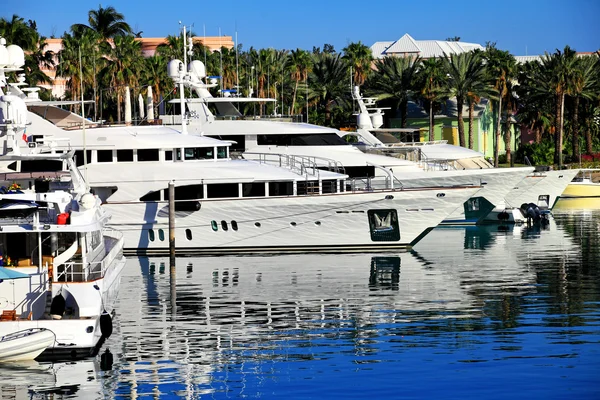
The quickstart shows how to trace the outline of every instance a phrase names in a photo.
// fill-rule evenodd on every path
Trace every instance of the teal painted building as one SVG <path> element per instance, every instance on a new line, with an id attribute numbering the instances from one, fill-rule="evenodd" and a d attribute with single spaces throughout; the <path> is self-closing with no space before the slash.
<path id="1" fill-rule="evenodd" d="M 473 132 L 474 140 L 473 149 L 485 155 L 486 158 L 493 158 L 494 150 L 495 133 L 490 103 L 487 99 L 482 99 L 481 103 L 476 106 L 474 112 Z M 451 99 L 446 101 L 439 113 L 434 116 L 434 140 L 447 140 L 449 144 L 459 145 L 456 103 L 455 99 Z M 420 141 L 424 142 L 429 140 L 429 117 L 427 112 L 419 105 L 413 102 L 409 102 L 408 107 L 407 127 L 420 129 Z M 468 147 L 469 118 L 468 120 L 468 105 L 463 108 L 463 117 L 465 132 L 465 142 Z M 390 119 L 390 128 L 401 128 L 401 119 L 398 113 L 395 118 Z M 501 136 L 499 153 L 504 155 L 505 151 L 504 136 Z M 516 142 L 515 131 L 518 134 L 517 124 L 512 124 L 511 128 L 513 132 L 513 143 Z M 515 150 L 514 143 L 512 147 L 513 153 Z"/>

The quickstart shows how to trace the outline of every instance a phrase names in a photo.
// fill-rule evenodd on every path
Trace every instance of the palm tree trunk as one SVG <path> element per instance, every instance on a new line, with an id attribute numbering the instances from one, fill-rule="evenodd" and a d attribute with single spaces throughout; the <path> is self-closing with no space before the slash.
<path id="1" fill-rule="evenodd" d="M 573 132 L 573 160 L 577 160 L 580 153 L 580 145 L 579 141 L 580 137 L 579 128 L 578 114 L 579 102 L 579 98 L 577 95 L 574 99 L 573 108 L 573 118 L 572 122 Z"/>
<path id="2" fill-rule="evenodd" d="M 401 128 L 406 128 L 407 122 L 407 100 L 402 100 L 400 104 L 401 118 Z"/>
<path id="3" fill-rule="evenodd" d="M 498 112 L 496 124 L 496 130 L 495 135 L 496 137 L 494 149 L 494 167 L 498 168 L 499 164 L 499 151 L 500 135 L 501 135 L 500 128 L 501 120 L 502 98 L 502 89 L 500 92 L 498 107 Z"/>
<path id="4" fill-rule="evenodd" d="M 473 149 L 474 145 L 473 127 L 474 119 L 474 108 L 475 102 L 471 100 L 469 102 L 469 149 Z"/>
<path id="5" fill-rule="evenodd" d="M 504 136 L 505 142 L 506 159 L 506 163 L 512 164 L 511 161 L 511 148 L 512 134 L 510 122 L 510 116 L 507 110 L 507 113 L 505 123 L 505 132 Z"/>
<path id="6" fill-rule="evenodd" d="M 534 128 L 535 138 L 535 142 L 536 144 L 540 144 L 542 139 L 542 134 L 541 129 L 539 126 Z"/>
<path id="7" fill-rule="evenodd" d="M 589 124 L 586 124 L 585 141 L 586 139 L 586 152 L 589 156 L 593 154 L 593 147 L 592 134 L 591 129 Z"/>
<path id="8" fill-rule="evenodd" d="M 461 97 L 457 97 L 457 123 L 458 127 L 459 145 L 462 147 L 466 147 L 465 145 L 464 124 L 462 111 L 463 109 L 464 99 Z"/>
<path id="9" fill-rule="evenodd" d="M 293 115 L 294 111 L 294 108 L 295 104 L 296 96 L 298 85 L 299 80 L 296 80 L 293 96 L 293 99 L 291 108 L 291 112 Z"/>
<path id="10" fill-rule="evenodd" d="M 433 106 L 433 102 L 434 101 L 430 100 L 429 109 L 429 141 L 433 142 L 435 140 L 434 129 L 434 125 Z"/>
<path id="11" fill-rule="evenodd" d="M 556 113 L 555 128 L 555 150 L 554 161 L 557 165 L 560 170 L 562 167 L 562 159 L 563 137 L 563 122 L 564 100 L 564 93 L 559 93 L 561 94 L 557 94 L 555 108 Z"/>

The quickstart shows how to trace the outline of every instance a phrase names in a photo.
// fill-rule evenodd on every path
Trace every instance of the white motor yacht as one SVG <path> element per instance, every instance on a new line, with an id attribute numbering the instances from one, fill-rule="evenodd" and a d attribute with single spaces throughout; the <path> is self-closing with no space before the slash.
<path id="1" fill-rule="evenodd" d="M 21 148 L 19 145 L 28 126 L 26 105 L 20 97 L 3 93 L 4 73 L 0 70 L 0 166 L 8 166 L 0 171 L 0 253 L 3 266 L 14 278 L 0 280 L 0 337 L 13 337 L 19 332 L 45 329 L 53 334 L 52 342 L 38 358 L 63 358 L 74 359 L 95 354 L 102 342 L 112 331 L 111 313 L 118 290 L 120 274 L 125 263 L 123 255 L 123 234 L 106 228 L 110 216 L 98 197 L 93 195 L 73 161 L 71 152 L 60 154 L 37 154 L 38 148 Z M 23 53 L 10 47 L 12 59 L 0 61 L 0 65 L 10 65 L 13 71 L 22 65 Z M 23 162 L 41 166 L 60 165 L 59 169 L 49 171 L 27 172 L 18 169 Z M 25 339 L 23 346 L 32 344 Z"/>
<path id="2" fill-rule="evenodd" d="M 172 100 L 173 104 L 184 100 L 188 111 L 183 123 L 185 129 L 195 135 L 207 136 L 231 141 L 234 152 L 242 153 L 245 159 L 256 159 L 258 154 L 290 155 L 310 158 L 320 169 L 331 169 L 334 165 L 352 178 L 384 176 L 391 173 L 402 187 L 482 185 L 484 189 L 475 195 L 471 204 L 466 203 L 444 219 L 456 223 L 476 223 L 488 218 L 496 218 L 499 212 L 513 220 L 523 218 L 520 211 L 507 208 L 503 197 L 533 171 L 532 167 L 497 169 L 428 169 L 410 159 L 394 157 L 384 153 L 380 154 L 366 153 L 344 141 L 340 130 L 303 123 L 281 122 L 258 118 L 252 119 L 244 118 L 234 104 L 246 102 L 270 101 L 266 99 L 231 97 L 213 97 L 208 89 L 215 84 L 202 81 L 206 78 L 205 65 L 196 59 L 189 64 L 188 71 L 182 74 L 183 67 L 176 60 L 171 64 L 170 75 L 176 82 L 181 80 L 196 93 L 197 98 Z M 160 116 L 165 123 L 181 124 L 182 119 L 169 116 Z M 218 115 L 214 114 L 212 107 Z"/>

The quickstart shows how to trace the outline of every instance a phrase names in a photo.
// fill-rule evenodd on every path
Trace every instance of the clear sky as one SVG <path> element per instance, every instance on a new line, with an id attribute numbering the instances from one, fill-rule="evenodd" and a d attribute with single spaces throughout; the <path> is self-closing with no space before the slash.
<path id="1" fill-rule="evenodd" d="M 510 51 L 513 55 L 542 54 L 569 45 L 577 51 L 594 51 L 600 49 L 600 0 L 481 0 L 477 1 L 405 0 L 306 0 L 302 1 L 242 0 L 172 0 L 168 1 L 140 0 L 107 1 L 73 0 L 44 1 L 38 0 L 0 0 L 0 17 L 9 18 L 14 14 L 37 21 L 38 29 L 42 35 L 59 37 L 74 23 L 87 23 L 88 10 L 111 5 L 121 12 L 135 31 L 142 31 L 144 37 L 162 37 L 179 32 L 179 20 L 187 26 L 193 25 L 193 31 L 198 35 L 217 36 L 220 28 L 222 35 L 237 36 L 244 48 L 308 49 L 330 43 L 340 52 L 348 43 L 360 41 L 369 46 L 378 41 L 393 41 L 408 33 L 417 40 L 434 39 L 441 40 L 458 35 L 462 41 L 484 44 L 488 41 L 495 42 L 499 48 Z"/>

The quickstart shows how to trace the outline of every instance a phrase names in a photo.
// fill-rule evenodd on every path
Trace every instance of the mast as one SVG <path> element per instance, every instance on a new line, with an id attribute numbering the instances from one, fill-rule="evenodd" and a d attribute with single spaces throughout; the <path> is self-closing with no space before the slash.
<path id="1" fill-rule="evenodd" d="M 184 82 L 185 75 L 187 71 L 187 41 L 186 28 L 184 24 L 183 29 L 183 36 L 184 66 L 183 64 L 184 69 L 180 75 L 179 81 L 181 113 L 182 121 L 182 127 L 181 134 L 187 134 L 187 120 L 185 110 Z"/>

